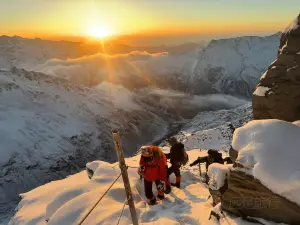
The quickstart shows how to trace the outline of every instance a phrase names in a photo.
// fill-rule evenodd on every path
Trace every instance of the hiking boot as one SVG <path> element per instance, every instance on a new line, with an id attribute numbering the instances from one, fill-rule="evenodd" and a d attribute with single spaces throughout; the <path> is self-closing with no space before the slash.
<path id="1" fill-rule="evenodd" d="M 178 188 L 179 189 L 180 189 L 181 177 L 182 176 L 176 176 L 176 183 L 171 183 L 171 186 L 174 186 Z"/>
<path id="2" fill-rule="evenodd" d="M 176 188 L 180 189 L 180 183 L 176 182 L 177 183 L 171 183 L 171 186 L 178 187 Z"/>
<path id="3" fill-rule="evenodd" d="M 152 198 L 154 199 L 149 199 L 147 203 L 149 205 L 155 205 L 156 203 L 156 198 Z"/>
<path id="4" fill-rule="evenodd" d="M 169 194 L 171 191 L 171 186 L 167 186 L 164 192 L 165 194 Z"/>
<path id="5" fill-rule="evenodd" d="M 157 197 L 158 199 L 163 200 L 165 198 L 164 194 L 158 194 Z"/>

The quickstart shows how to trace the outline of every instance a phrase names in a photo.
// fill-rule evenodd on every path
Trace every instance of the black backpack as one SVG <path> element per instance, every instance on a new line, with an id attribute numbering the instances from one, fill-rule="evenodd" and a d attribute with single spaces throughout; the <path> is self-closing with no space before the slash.
<path id="1" fill-rule="evenodd" d="M 183 155 L 182 166 L 184 166 L 188 163 L 189 159 L 189 157 L 184 148 L 183 148 L 182 152 L 183 150 Z"/>

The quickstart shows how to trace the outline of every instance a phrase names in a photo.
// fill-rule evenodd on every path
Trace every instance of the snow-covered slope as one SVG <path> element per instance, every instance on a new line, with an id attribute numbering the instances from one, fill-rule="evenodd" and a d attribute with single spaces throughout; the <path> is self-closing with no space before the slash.
<path id="1" fill-rule="evenodd" d="M 111 164 L 101 161 L 92 162 L 95 173 L 90 181 L 85 171 L 59 181 L 55 181 L 35 189 L 22 195 L 22 200 L 18 207 L 18 211 L 14 217 L 10 221 L 9 225 L 17 225 L 22 224 L 35 225 L 74 224 L 78 224 L 106 191 L 120 173 L 117 163 Z M 171 193 L 160 203 L 151 207 L 147 206 L 145 201 L 143 183 L 137 174 L 137 169 L 140 155 L 126 159 L 126 164 L 129 166 L 128 171 L 138 219 L 140 224 L 173 225 L 186 224 L 223 225 L 227 224 L 246 225 L 251 225 L 253 224 L 225 213 L 225 211 L 218 222 L 215 217 L 210 217 L 210 213 L 213 208 L 207 185 L 201 182 L 198 167 L 190 168 L 186 167 L 182 169 L 182 184 L 181 189 L 173 188 Z M 128 205 L 124 205 L 126 197 L 123 183 L 121 177 L 117 181 L 85 220 L 83 224 L 117 224 L 120 218 L 119 224 L 124 225 L 132 223 Z M 197 157 L 206 155 L 206 151 L 193 150 L 188 152 L 189 157 L 191 161 L 195 160 Z M 261 220 L 264 224 L 269 225 L 274 224 Z M 171 180 L 176 179 L 172 175 Z"/>
<path id="2" fill-rule="evenodd" d="M 0 36 L 0 68 L 5 68 L 9 69 L 13 67 L 23 68 L 32 70 L 36 65 L 41 64 L 52 58 L 62 59 L 82 57 L 86 52 L 83 51 L 80 43 L 63 41 L 49 41 L 38 39 L 29 39 L 23 38 L 16 36 L 12 37 L 6 36 Z M 90 51 L 90 53 L 97 53 L 94 51 Z"/>
<path id="3" fill-rule="evenodd" d="M 120 172 L 116 164 L 111 164 L 101 161 L 93 162 L 95 170 L 93 177 L 90 181 L 85 171 L 63 180 L 52 182 L 22 195 L 23 200 L 20 202 L 18 212 L 9 224 L 46 224 L 45 220 L 49 220 L 48 224 L 77 224 L 98 199 L 108 188 L 116 178 Z M 136 168 L 129 168 L 128 170 L 138 216 L 141 224 L 178 224 L 178 222 L 185 224 L 197 224 L 200 220 L 208 221 L 211 205 L 211 200 L 208 200 L 209 193 L 205 186 L 199 182 L 198 171 L 186 169 L 183 172 L 183 184 L 184 190 L 175 189 L 162 204 L 150 208 L 146 206 L 143 187 L 143 182 L 139 180 Z M 121 177 L 83 224 L 116 224 L 125 200 L 125 193 Z M 120 224 L 130 224 L 131 222 L 128 206 L 125 206 L 125 210 L 121 219 Z M 125 160 L 129 167 L 137 167 L 139 162 L 139 155 Z M 190 153 L 190 159 L 196 159 L 200 152 L 196 151 Z"/>
<path id="4" fill-rule="evenodd" d="M 214 149 L 226 152 L 230 149 L 233 133 L 235 129 L 242 126 L 251 120 L 252 120 L 252 108 L 250 103 L 249 103 L 234 109 L 226 110 L 209 111 L 201 112 L 189 122 L 184 125 L 179 133 L 175 135 L 178 139 L 184 143 L 186 149 Z M 164 141 L 162 145 L 168 144 Z"/>
<path id="5" fill-rule="evenodd" d="M 9 72 L 0 72 L 0 139 L 1 145 L 0 156 L 0 203 L 1 217 L 11 207 L 15 206 L 18 193 L 30 190 L 32 188 L 55 179 L 59 179 L 82 169 L 88 161 L 99 159 L 110 161 L 114 160 L 116 156 L 112 151 L 113 145 L 110 131 L 117 127 L 122 133 L 126 154 L 134 152 L 137 146 L 154 140 L 158 136 L 165 135 L 169 121 L 167 121 L 148 110 L 139 106 L 132 98 L 133 93 L 120 86 L 112 86 L 104 82 L 98 87 L 93 89 L 77 86 L 67 81 L 42 74 L 34 73 L 23 70 L 14 69 Z"/>
<path id="6" fill-rule="evenodd" d="M 197 52 L 193 52 L 186 54 L 174 54 L 162 55 L 158 57 L 152 57 L 147 60 L 133 62 L 134 65 L 146 74 L 150 75 L 156 85 L 167 87 L 195 94 L 222 93 L 248 97 L 252 96 L 253 91 L 260 77 L 268 67 L 270 63 L 276 59 L 278 45 L 281 33 L 277 33 L 273 35 L 264 37 L 250 36 L 216 40 L 212 40 L 208 45 Z"/>
<path id="7" fill-rule="evenodd" d="M 269 64 L 276 59 L 277 50 L 281 33 L 278 33 L 271 36 L 263 37 L 245 37 L 215 40 L 211 41 L 207 47 L 199 51 L 198 61 L 189 83 L 190 89 L 197 91 L 199 90 L 198 81 L 203 82 L 219 92 L 236 95 L 251 96 L 256 85 L 260 77 L 268 67 Z"/>
<path id="8" fill-rule="evenodd" d="M 111 134 L 111 129 L 118 128 L 122 134 L 124 148 L 126 155 L 132 155 L 140 145 L 152 142 L 167 134 L 172 123 L 183 123 L 186 119 L 194 117 L 198 111 L 211 110 L 236 107 L 245 102 L 229 96 L 212 95 L 208 96 L 193 96 L 182 93 L 153 89 L 144 89 L 133 93 L 121 86 L 111 84 L 104 82 L 93 88 L 75 85 L 66 80 L 39 73 L 14 68 L 10 71 L 0 70 L 0 134 L 1 148 L 0 153 L 1 157 L 0 162 L 0 217 L 7 217 L 7 212 L 15 207 L 18 198 L 18 194 L 29 190 L 37 186 L 56 179 L 60 179 L 84 168 L 87 162 L 97 159 L 105 160 L 110 162 L 115 160 L 115 156 Z"/>
<path id="9" fill-rule="evenodd" d="M 297 136 L 299 132 L 299 122 L 290 123 L 277 120 L 263 120 L 259 121 L 252 121 L 236 131 L 233 141 L 233 147 L 239 151 L 238 162 L 249 169 L 216 164 L 212 164 L 209 168 L 210 181 L 209 188 L 217 188 L 223 185 L 224 177 L 232 170 L 242 170 L 253 175 L 274 192 L 294 202 L 299 204 L 299 165 L 298 160 L 299 156 Z M 82 172 L 62 180 L 47 184 L 22 195 L 22 200 L 19 205 L 17 213 L 10 221 L 9 225 L 28 224 L 77 224 L 95 204 L 100 197 L 104 194 L 120 173 L 117 163 L 111 164 L 101 161 L 94 161 L 86 166 L 94 171 L 92 178 L 88 180 L 88 174 Z M 140 224 L 188 224 L 223 225 L 227 224 L 246 225 L 256 224 L 275 225 L 276 223 L 259 218 L 245 217 L 250 223 L 221 210 L 220 204 L 214 207 L 208 191 L 208 186 L 203 183 L 199 176 L 198 167 L 190 167 L 186 166 L 182 168 L 182 182 L 181 189 L 173 188 L 170 194 L 166 195 L 166 199 L 151 207 L 146 205 L 143 188 L 143 183 L 137 174 L 137 169 L 140 155 L 126 159 L 134 199 L 138 218 Z M 126 198 L 122 181 L 120 177 L 86 219 L 84 224 L 115 224 L 120 220 L 120 224 L 132 224 L 128 206 L 124 204 Z M 198 157 L 206 156 L 208 151 L 196 149 L 188 151 L 190 163 Z M 214 216 L 209 217 L 212 210 L 220 217 L 219 222 Z M 234 113 L 241 112 L 250 106 L 238 108 Z M 163 150 L 167 152 L 168 148 L 164 146 Z M 206 165 L 202 164 L 202 173 Z M 281 140 L 288 140 L 287 144 Z M 172 174 L 171 180 L 175 180 Z M 291 159 L 291 155 L 296 156 Z"/>

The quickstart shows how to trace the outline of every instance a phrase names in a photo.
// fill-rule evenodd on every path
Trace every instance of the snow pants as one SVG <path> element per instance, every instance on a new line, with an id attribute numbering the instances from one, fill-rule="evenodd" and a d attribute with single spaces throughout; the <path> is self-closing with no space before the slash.
<path id="1" fill-rule="evenodd" d="M 152 187 L 153 181 L 147 181 L 145 178 L 144 180 L 144 186 L 145 194 L 146 198 L 150 200 L 154 198 L 155 197 L 153 193 Z M 161 181 L 157 180 L 155 181 L 154 181 L 156 185 L 157 186 L 158 186 L 160 182 Z M 165 194 L 162 192 L 158 192 L 158 196 L 159 195 L 163 196 Z"/>
<path id="2" fill-rule="evenodd" d="M 179 167 L 177 166 L 172 165 L 172 166 L 168 168 L 167 173 L 167 178 L 169 178 L 169 176 L 173 173 L 174 173 L 176 177 L 180 177 L 181 176 L 180 171 L 180 165 Z"/>
<path id="3" fill-rule="evenodd" d="M 181 174 L 180 171 L 180 166 L 178 166 L 172 165 L 172 166 L 168 168 L 167 173 L 167 180 L 166 178 L 167 182 L 166 183 L 167 187 L 170 186 L 170 176 L 173 172 L 175 174 L 176 178 L 176 182 L 179 182 L 180 183 Z"/>

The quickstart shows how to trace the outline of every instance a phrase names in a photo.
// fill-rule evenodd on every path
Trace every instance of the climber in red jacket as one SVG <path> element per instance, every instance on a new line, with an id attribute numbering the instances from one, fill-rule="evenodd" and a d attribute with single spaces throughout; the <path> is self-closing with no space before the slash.
<path id="1" fill-rule="evenodd" d="M 140 152 L 141 150 L 140 166 L 138 171 L 139 175 L 144 177 L 144 182 L 145 194 L 148 200 L 148 205 L 152 205 L 156 203 L 156 198 L 153 193 L 152 186 L 153 182 L 155 182 L 158 192 L 157 198 L 164 199 L 165 182 L 166 180 L 167 165 L 166 156 L 159 147 L 150 145 L 152 146 L 145 146 L 141 147 Z"/>

